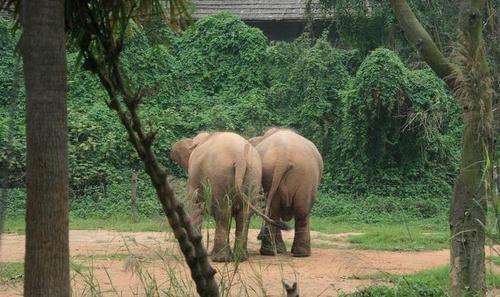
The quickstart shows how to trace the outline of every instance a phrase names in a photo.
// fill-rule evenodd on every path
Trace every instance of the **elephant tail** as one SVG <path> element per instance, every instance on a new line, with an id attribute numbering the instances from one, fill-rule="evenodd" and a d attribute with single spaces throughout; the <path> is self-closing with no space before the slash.
<path id="1" fill-rule="evenodd" d="M 286 154 L 280 154 L 277 159 L 275 165 L 273 173 L 271 187 L 267 195 L 266 204 L 266 208 L 265 213 L 268 214 L 271 204 L 272 200 L 281 183 L 283 179 L 289 171 L 293 168 L 293 164 L 289 163 Z M 288 197 L 283 197 L 287 200 L 287 204 L 289 204 Z M 283 190 L 287 188 L 282 185 Z"/>
<path id="2" fill-rule="evenodd" d="M 235 191 L 237 196 L 242 197 L 243 197 L 244 194 L 243 189 L 243 185 L 246 172 L 247 162 L 249 156 L 250 146 L 249 144 L 245 144 L 243 156 L 243 158 L 238 159 L 235 163 Z"/>
<path id="3" fill-rule="evenodd" d="M 258 215 L 263 218 L 263 219 L 265 222 L 278 228 L 281 230 L 289 230 L 291 229 L 289 225 L 287 223 L 280 220 L 273 220 L 273 219 L 269 217 L 260 210 L 247 200 L 247 202 L 250 208 L 251 209 Z"/>
<path id="4" fill-rule="evenodd" d="M 244 158 L 236 161 L 235 165 L 235 190 L 236 194 L 244 203 L 248 204 L 249 208 L 264 219 L 268 223 L 282 230 L 290 230 L 290 227 L 284 222 L 280 221 L 276 221 L 270 218 L 260 210 L 252 204 L 252 200 L 251 202 L 246 195 L 243 190 L 243 185 L 247 167 L 247 160 L 250 160 L 250 144 L 246 144 L 244 148 Z"/>

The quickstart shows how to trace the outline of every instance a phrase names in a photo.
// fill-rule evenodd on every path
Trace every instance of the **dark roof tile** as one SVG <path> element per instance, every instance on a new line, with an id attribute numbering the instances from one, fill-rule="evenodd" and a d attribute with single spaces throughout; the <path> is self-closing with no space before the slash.
<path id="1" fill-rule="evenodd" d="M 306 0 L 252 0 L 248 1 L 242 0 L 192 0 L 195 8 L 193 17 L 197 19 L 223 11 L 231 12 L 239 16 L 244 20 L 301 20 L 305 19 L 306 7 Z M 313 0 L 311 7 L 314 18 L 319 18 L 323 16 L 318 0 Z"/>

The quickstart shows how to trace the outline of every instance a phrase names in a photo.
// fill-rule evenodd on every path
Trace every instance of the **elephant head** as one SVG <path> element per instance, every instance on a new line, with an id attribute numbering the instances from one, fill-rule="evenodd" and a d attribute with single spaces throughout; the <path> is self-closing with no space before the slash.
<path id="1" fill-rule="evenodd" d="M 206 132 L 202 132 L 193 138 L 187 138 L 179 141 L 175 143 L 172 147 L 170 154 L 170 158 L 181 166 L 187 171 L 189 164 L 189 158 L 194 149 L 201 144 L 207 140 L 211 135 L 210 133 Z"/>

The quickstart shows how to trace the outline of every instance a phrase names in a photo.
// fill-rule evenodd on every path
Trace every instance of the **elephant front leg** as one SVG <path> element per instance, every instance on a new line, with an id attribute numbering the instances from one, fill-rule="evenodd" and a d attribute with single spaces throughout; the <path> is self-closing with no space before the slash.
<path id="1" fill-rule="evenodd" d="M 236 262 L 240 262 L 244 261 L 248 259 L 247 244 L 248 232 L 250 217 L 250 211 L 247 209 L 242 209 L 237 213 L 236 218 L 236 230 L 234 247 L 233 251 L 234 255 L 234 259 Z"/>
<path id="2" fill-rule="evenodd" d="M 303 216 L 295 216 L 295 232 L 294 239 L 291 252 L 293 256 L 298 257 L 306 257 L 311 255 L 310 238 L 310 215 L 305 215 Z"/>

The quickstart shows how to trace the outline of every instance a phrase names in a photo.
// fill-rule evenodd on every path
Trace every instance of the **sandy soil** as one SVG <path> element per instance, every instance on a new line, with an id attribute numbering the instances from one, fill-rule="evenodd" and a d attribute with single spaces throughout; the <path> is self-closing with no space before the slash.
<path id="1" fill-rule="evenodd" d="M 448 250 L 423 252 L 391 252 L 350 249 L 344 238 L 354 233 L 337 234 L 311 233 L 315 246 L 328 248 L 313 248 L 313 256 L 305 258 L 294 258 L 288 254 L 275 257 L 265 257 L 258 255 L 259 243 L 256 239 L 258 230 L 250 230 L 248 247 L 250 255 L 250 260 L 239 264 L 236 270 L 235 264 L 213 263 L 218 272 L 217 276 L 232 296 L 283 296 L 281 279 L 289 282 L 298 281 L 302 296 L 337 296 L 339 291 L 348 292 L 379 282 L 369 276 L 378 273 L 405 274 L 446 265 L 448 261 L 449 254 Z M 70 235 L 70 251 L 74 267 L 80 267 L 80 272 L 73 272 L 73 296 L 91 296 L 90 287 L 99 287 L 104 296 L 146 296 L 149 290 L 163 292 L 163 296 L 194 296 L 194 289 L 189 277 L 189 272 L 182 261 L 182 257 L 172 234 L 157 232 L 118 232 L 102 230 L 71 230 Z M 3 234 L 0 250 L 0 262 L 22 262 L 24 255 L 24 236 L 15 234 Z M 20 287 L 5 287 L 0 287 L 0 296 L 18 296 L 22 293 Z M 285 241 L 289 242 L 293 241 L 293 231 L 285 234 Z M 492 292 L 493 296 L 500 296 L 500 292 Z M 193 292 L 182 294 L 180 290 Z"/>

